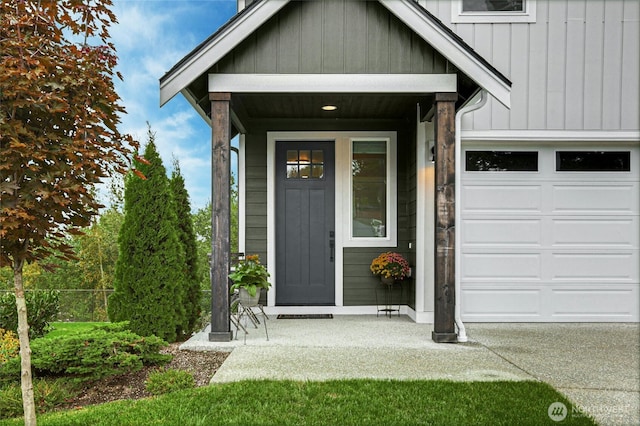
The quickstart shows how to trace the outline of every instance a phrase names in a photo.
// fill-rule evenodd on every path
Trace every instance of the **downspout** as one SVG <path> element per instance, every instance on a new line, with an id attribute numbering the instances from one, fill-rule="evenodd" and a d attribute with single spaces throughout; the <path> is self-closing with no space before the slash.
<path id="1" fill-rule="evenodd" d="M 455 181 L 455 222 L 457 225 L 455 228 L 455 261 L 455 308 L 454 317 L 456 326 L 458 330 L 457 342 L 467 342 L 468 340 L 465 327 L 461 319 L 461 310 L 460 306 L 461 292 L 461 276 L 460 274 L 461 254 L 461 172 L 462 168 L 461 163 L 462 156 L 461 143 L 461 126 L 462 116 L 467 113 L 480 109 L 486 104 L 487 98 L 487 91 L 481 88 L 479 101 L 473 104 L 466 105 L 457 112 L 455 116 L 455 162 L 456 166 Z"/>

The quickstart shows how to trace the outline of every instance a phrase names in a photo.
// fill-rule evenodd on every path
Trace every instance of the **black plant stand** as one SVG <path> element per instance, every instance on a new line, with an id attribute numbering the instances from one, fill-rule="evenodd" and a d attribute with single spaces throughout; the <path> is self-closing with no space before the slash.
<path id="1" fill-rule="evenodd" d="M 376 289 L 377 316 L 379 316 L 382 311 L 386 317 L 391 317 L 395 311 L 399 317 L 400 315 L 400 303 L 403 299 L 403 291 L 404 289 L 401 282 L 399 283 L 400 287 L 400 300 L 394 303 L 394 289 L 396 282 L 392 284 L 381 284 Z"/>

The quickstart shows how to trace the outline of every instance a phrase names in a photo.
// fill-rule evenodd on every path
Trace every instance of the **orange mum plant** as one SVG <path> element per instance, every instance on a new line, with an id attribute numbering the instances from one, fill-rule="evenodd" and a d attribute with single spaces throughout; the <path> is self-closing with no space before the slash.
<path id="1" fill-rule="evenodd" d="M 381 254 L 373 260 L 370 266 L 370 270 L 374 275 L 378 275 L 385 278 L 392 278 L 398 280 L 406 278 L 409 275 L 410 271 L 409 263 L 401 254 L 393 252 L 387 252 Z"/>

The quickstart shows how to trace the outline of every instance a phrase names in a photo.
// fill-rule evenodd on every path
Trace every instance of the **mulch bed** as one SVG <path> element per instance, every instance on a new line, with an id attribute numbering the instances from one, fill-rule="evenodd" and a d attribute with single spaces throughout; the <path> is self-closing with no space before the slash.
<path id="1" fill-rule="evenodd" d="M 145 367 L 139 371 L 103 379 L 87 385 L 62 408 L 79 408 L 85 406 L 126 399 L 131 400 L 146 398 L 152 395 L 145 390 L 145 384 L 148 374 L 159 369 L 174 369 L 188 371 L 194 376 L 196 387 L 207 386 L 211 378 L 222 364 L 229 354 L 228 352 L 188 351 L 178 349 L 181 343 L 174 343 L 160 351 L 164 353 L 172 354 L 174 357 L 171 362 L 160 367 Z"/>

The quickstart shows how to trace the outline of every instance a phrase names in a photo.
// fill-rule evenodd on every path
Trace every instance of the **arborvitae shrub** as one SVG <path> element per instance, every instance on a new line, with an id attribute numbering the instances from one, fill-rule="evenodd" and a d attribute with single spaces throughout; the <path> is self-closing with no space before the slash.
<path id="1" fill-rule="evenodd" d="M 186 329 L 180 330 L 181 334 L 188 335 L 197 328 L 199 321 L 201 292 L 198 280 L 199 275 L 198 268 L 199 270 L 196 238 L 191 211 L 191 207 L 189 199 L 189 195 L 185 187 L 185 182 L 180 170 L 178 162 L 174 160 L 174 168 L 170 182 L 178 224 L 177 231 L 179 239 L 184 249 L 185 257 L 184 271 L 186 280 L 183 290 L 183 296 L 185 311 Z"/>
<path id="2" fill-rule="evenodd" d="M 175 212 L 174 203 L 165 169 L 153 142 L 153 134 L 150 133 L 144 156 L 150 164 L 136 162 L 136 166 L 146 177 L 146 181 L 132 173 L 125 181 L 125 216 L 119 235 L 119 256 L 116 265 L 114 280 L 114 291 L 109 300 L 108 312 L 111 321 L 129 321 L 132 331 L 145 336 L 156 335 L 172 343 L 188 328 L 184 308 L 184 289 L 187 282 L 185 274 L 185 254 L 177 232 L 177 220 Z"/>

